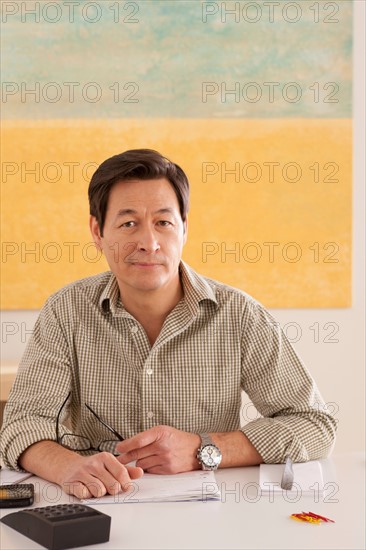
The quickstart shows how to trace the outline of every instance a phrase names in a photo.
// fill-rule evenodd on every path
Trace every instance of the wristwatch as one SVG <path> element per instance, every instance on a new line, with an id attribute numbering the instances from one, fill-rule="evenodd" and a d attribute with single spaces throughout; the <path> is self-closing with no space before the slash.
<path id="1" fill-rule="evenodd" d="M 201 445 L 197 451 L 196 457 L 200 464 L 201 464 L 202 470 L 216 470 L 218 467 L 222 459 L 222 455 L 220 449 L 215 445 L 210 437 L 206 432 L 202 434 L 198 434 L 201 439 Z"/>

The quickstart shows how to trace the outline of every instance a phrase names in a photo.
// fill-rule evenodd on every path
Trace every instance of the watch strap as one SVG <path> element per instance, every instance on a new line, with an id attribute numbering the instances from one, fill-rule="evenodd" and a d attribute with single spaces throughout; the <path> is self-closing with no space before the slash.
<path id="1" fill-rule="evenodd" d="M 207 445 L 212 445 L 214 444 L 209 434 L 205 433 L 201 433 L 197 435 L 199 435 L 201 439 L 201 448 Z"/>

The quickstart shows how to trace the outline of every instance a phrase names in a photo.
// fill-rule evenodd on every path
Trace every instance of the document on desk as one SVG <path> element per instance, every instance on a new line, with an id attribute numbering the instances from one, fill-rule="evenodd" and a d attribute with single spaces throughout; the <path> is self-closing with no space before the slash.
<path id="1" fill-rule="evenodd" d="M 324 487 L 323 474 L 321 465 L 319 461 L 308 461 L 310 462 L 298 463 L 293 463 L 293 469 L 294 477 L 292 490 L 287 491 L 291 494 L 301 490 L 302 494 L 311 493 L 315 490 L 321 492 L 323 491 Z M 284 464 L 260 464 L 259 475 L 259 484 L 262 492 L 282 492 L 281 485 L 281 481 L 284 469 Z"/>
<path id="2" fill-rule="evenodd" d="M 0 473 L 0 484 L 3 485 L 7 485 L 17 483 L 19 483 L 27 479 L 33 475 L 34 474 L 32 474 L 28 472 L 21 472 L 5 468 L 1 468 Z"/>
<path id="3" fill-rule="evenodd" d="M 103 497 L 82 500 L 83 503 L 90 504 L 135 503 L 157 502 L 208 501 L 216 501 L 221 499 L 221 494 L 213 471 L 193 471 L 172 475 L 145 474 L 141 478 L 132 481 L 132 488 L 131 492 L 127 494 L 123 492 L 116 495 L 107 495 Z"/>

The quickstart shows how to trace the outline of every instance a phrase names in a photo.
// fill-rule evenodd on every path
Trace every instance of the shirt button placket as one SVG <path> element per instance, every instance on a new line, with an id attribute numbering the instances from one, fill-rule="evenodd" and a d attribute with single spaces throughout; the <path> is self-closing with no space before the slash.
<path id="1" fill-rule="evenodd" d="M 145 401 L 144 406 L 146 413 L 146 425 L 147 429 L 152 427 L 155 423 L 154 420 L 155 414 L 154 409 L 154 405 L 156 397 L 155 392 L 154 375 L 154 369 L 152 364 L 154 355 L 154 352 L 151 352 L 145 364 L 144 369 L 144 375 L 143 379 L 144 385 L 144 393 Z"/>

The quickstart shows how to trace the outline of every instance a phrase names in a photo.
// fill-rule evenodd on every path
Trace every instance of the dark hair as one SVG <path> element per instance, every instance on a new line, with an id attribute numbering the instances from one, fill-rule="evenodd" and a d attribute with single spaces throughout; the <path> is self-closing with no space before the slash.
<path id="1" fill-rule="evenodd" d="M 189 207 L 189 184 L 187 176 L 179 166 L 166 158 L 156 151 L 149 149 L 137 149 L 133 150 L 129 150 L 105 160 L 97 169 L 93 175 L 90 182 L 88 192 L 90 212 L 97 219 L 102 236 L 108 204 L 109 194 L 114 184 L 121 181 L 135 180 L 142 180 L 166 178 L 172 186 L 176 194 L 178 201 L 182 220 L 185 222 Z"/>

